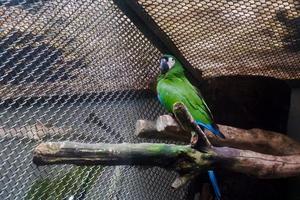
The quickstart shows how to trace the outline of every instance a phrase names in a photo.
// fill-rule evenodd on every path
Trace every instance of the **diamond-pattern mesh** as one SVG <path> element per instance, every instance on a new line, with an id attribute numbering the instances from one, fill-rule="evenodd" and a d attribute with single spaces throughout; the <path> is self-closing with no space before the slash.
<path id="1" fill-rule="evenodd" d="M 300 58 L 299 54 L 300 46 L 300 5 L 298 0 L 262 0 L 258 1 L 246 0 L 197 0 L 193 1 L 187 0 L 137 0 L 160 27 L 171 39 L 189 62 L 195 67 L 201 69 L 204 77 L 208 77 L 226 75 L 258 75 L 274 77 L 284 79 L 295 79 L 300 78 Z"/>
<path id="2" fill-rule="evenodd" d="M 41 141 L 59 141 L 68 140 L 82 142 L 101 142 L 114 143 L 143 141 L 133 136 L 136 120 L 141 118 L 154 119 L 164 111 L 154 96 L 143 92 L 158 73 L 157 61 L 161 54 L 138 30 L 122 12 L 109 0 L 94 1 L 90 0 L 67 0 L 33 1 L 9 0 L 0 2 L 1 23 L 0 42 L 0 92 L 1 96 L 0 107 L 0 199 L 135 199 L 185 199 L 185 189 L 174 192 L 169 186 L 176 174 L 157 168 L 145 168 L 123 166 L 115 167 L 97 167 L 53 166 L 37 167 L 32 164 L 32 150 Z"/>
<path id="3" fill-rule="evenodd" d="M 170 185 L 176 174 L 157 168 L 144 168 L 124 166 L 112 167 L 78 167 L 65 165 L 37 167 L 31 163 L 32 151 L 37 144 L 43 141 L 59 141 L 68 140 L 82 142 L 106 142 L 111 143 L 144 141 L 133 136 L 135 121 L 140 118 L 153 119 L 164 112 L 154 96 L 144 91 L 154 79 L 158 72 L 157 61 L 161 54 L 138 30 L 111 0 L 96 1 L 92 0 L 0 0 L 0 159 L 0 199 L 137 199 L 184 199 L 186 195 L 186 188 L 176 191 L 170 190 Z M 300 24 L 299 1 L 282 0 L 278 1 L 232 1 L 222 0 L 184 1 L 138 0 L 139 4 L 143 7 L 169 37 L 192 65 L 202 70 L 204 77 L 227 75 L 260 75 L 286 79 L 300 79 L 299 55 L 300 47 Z"/>

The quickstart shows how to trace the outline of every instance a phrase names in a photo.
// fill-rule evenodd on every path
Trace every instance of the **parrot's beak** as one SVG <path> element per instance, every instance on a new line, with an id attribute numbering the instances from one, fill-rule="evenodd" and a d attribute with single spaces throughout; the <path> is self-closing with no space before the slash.
<path id="1" fill-rule="evenodd" d="M 161 59 L 160 64 L 160 69 L 162 74 L 164 74 L 168 72 L 169 68 L 169 66 L 166 60 L 167 59 Z"/>

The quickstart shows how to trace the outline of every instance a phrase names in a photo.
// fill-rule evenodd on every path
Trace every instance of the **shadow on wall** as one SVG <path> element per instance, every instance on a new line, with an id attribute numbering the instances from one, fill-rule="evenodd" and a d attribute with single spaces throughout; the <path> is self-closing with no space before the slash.
<path id="1" fill-rule="evenodd" d="M 288 135 L 293 138 L 299 141 L 300 142 L 300 103 L 300 88 L 294 88 L 293 90 L 292 88 L 291 100 L 289 116 L 288 127 Z"/>
<path id="2" fill-rule="evenodd" d="M 300 142 L 300 93 L 300 88 L 293 88 L 292 91 L 291 98 L 291 102 L 289 115 L 288 128 L 288 135 L 293 138 Z M 299 189 L 300 183 L 300 177 L 294 177 L 296 178 L 291 178 L 289 182 L 289 194 L 288 199 L 292 200 L 296 200 L 300 199 L 300 193 Z"/>
<path id="3" fill-rule="evenodd" d="M 287 132 L 287 126 L 290 103 L 290 99 L 291 91 L 286 82 L 278 79 L 259 76 L 227 76 L 208 79 L 202 82 L 200 89 L 206 101 L 214 116 L 216 122 L 222 124 L 248 129 L 253 128 L 258 128 L 280 132 L 284 134 Z M 223 200 L 268 200 L 266 199 L 279 200 L 286 199 L 289 186 L 288 183 L 289 179 L 280 179 L 264 180 L 240 174 L 223 171 L 217 172 Z M 195 185 L 201 184 L 201 180 L 195 180 L 198 181 Z"/>
<path id="4" fill-rule="evenodd" d="M 284 81 L 273 78 L 258 76 L 222 76 L 224 77 L 219 77 L 208 79 L 201 84 L 201 91 L 214 116 L 216 123 L 233 126 L 246 129 L 255 128 L 259 128 L 283 133 L 287 133 L 287 123 L 290 105 L 290 88 Z"/>
<path id="5" fill-rule="evenodd" d="M 297 52 L 300 51 L 300 17 L 290 18 L 288 16 L 288 12 L 285 10 L 280 10 L 276 13 L 276 17 L 279 22 L 284 25 L 288 32 L 283 38 L 282 41 L 287 49 L 293 52 Z"/>
<path id="6" fill-rule="evenodd" d="M 44 42 L 44 36 L 17 31 L 9 36 L 5 35 L 0 38 L 0 58 L 1 62 L 0 69 L 0 84 L 12 84 L 16 85 L 36 82 L 39 83 L 52 83 L 58 81 L 70 80 L 76 78 L 72 71 L 85 67 L 83 60 L 66 58 L 62 49 L 58 49 Z"/>

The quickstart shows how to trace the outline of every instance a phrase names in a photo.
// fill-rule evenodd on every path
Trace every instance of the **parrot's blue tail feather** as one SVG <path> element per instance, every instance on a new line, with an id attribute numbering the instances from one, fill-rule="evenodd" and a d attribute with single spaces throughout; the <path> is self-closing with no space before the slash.
<path id="1" fill-rule="evenodd" d="M 201 122 L 197 121 L 195 122 L 200 126 L 205 128 L 206 129 L 207 129 L 213 133 L 213 134 L 218 136 L 222 138 L 226 138 L 225 137 L 220 131 L 217 126 L 213 124 L 214 125 L 209 124 L 205 124 Z"/>
<path id="2" fill-rule="evenodd" d="M 221 200 L 221 195 L 217 182 L 214 172 L 215 171 L 209 170 L 208 173 L 210 180 L 214 190 L 215 196 L 217 200 Z"/>
<path id="3" fill-rule="evenodd" d="M 211 183 L 213 187 L 216 199 L 217 200 L 221 200 L 221 195 L 217 182 L 214 172 L 215 171 L 209 170 L 208 173 Z M 214 134 L 222 138 L 225 138 L 223 134 L 221 133 L 216 125 L 207 124 L 201 123 L 203 122 L 196 121 L 197 124 L 202 128 L 208 129 L 210 131 Z"/>
<path id="4" fill-rule="evenodd" d="M 225 137 L 222 133 L 218 128 L 214 128 L 210 131 L 214 132 L 212 133 L 224 139 Z"/>

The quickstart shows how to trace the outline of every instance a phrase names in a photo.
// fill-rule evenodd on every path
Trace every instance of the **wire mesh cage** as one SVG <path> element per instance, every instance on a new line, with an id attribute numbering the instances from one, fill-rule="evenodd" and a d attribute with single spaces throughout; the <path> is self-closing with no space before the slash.
<path id="1" fill-rule="evenodd" d="M 0 92 L 1 96 L 0 107 L 0 175 L 0 199 L 165 199 L 186 199 L 186 188 L 176 191 L 170 190 L 170 183 L 176 174 L 157 168 L 119 167 L 82 167 L 66 166 L 37 167 L 31 163 L 33 148 L 42 141 L 62 141 L 67 140 L 92 143 L 99 142 L 115 143 L 144 141 L 133 136 L 134 128 L 136 120 L 142 118 L 154 120 L 157 116 L 165 112 L 153 94 L 145 92 L 158 73 L 157 62 L 162 53 L 132 22 L 118 7 L 112 0 L 53 0 L 45 1 L 8 0 L 0 2 Z M 261 75 L 285 79 L 295 79 L 300 77 L 299 69 L 299 1 L 163 1 L 139 0 L 138 2 L 175 44 L 192 66 L 201 69 L 204 77 L 238 74 Z"/>
<path id="2" fill-rule="evenodd" d="M 201 1 L 191 1 L 187 0 L 179 1 L 174 1 L 138 0 L 138 1 L 164 32 L 168 35 L 185 57 L 193 66 L 202 70 L 204 77 L 208 77 L 226 75 L 259 75 L 279 78 L 284 79 L 296 79 L 300 77 L 299 66 L 299 19 L 300 13 L 299 8 L 299 1 L 278 0 L 266 1 L 262 0 L 258 1 L 228 0 L 214 1 L 207 0 Z"/>
<path id="3" fill-rule="evenodd" d="M 116 7 L 112 1 L 79 1 L 59 0 L 57 1 L 1 1 L 1 13 L 0 70 L 1 104 L 0 119 L 1 123 L 0 138 L 1 175 L 0 182 L 0 199 L 80 199 L 127 199 L 171 199 L 184 197 L 184 191 L 173 192 L 166 183 L 174 178 L 174 174 L 158 169 L 142 169 L 131 167 L 72 167 L 64 166 L 36 167 L 31 162 L 33 148 L 42 141 L 58 141 L 67 140 L 83 142 L 106 142 L 113 143 L 137 141 L 133 135 L 136 120 L 140 118 L 154 119 L 157 115 L 164 112 L 155 99 L 142 91 L 157 73 L 156 61 L 161 54 L 138 30 L 122 12 Z"/>

